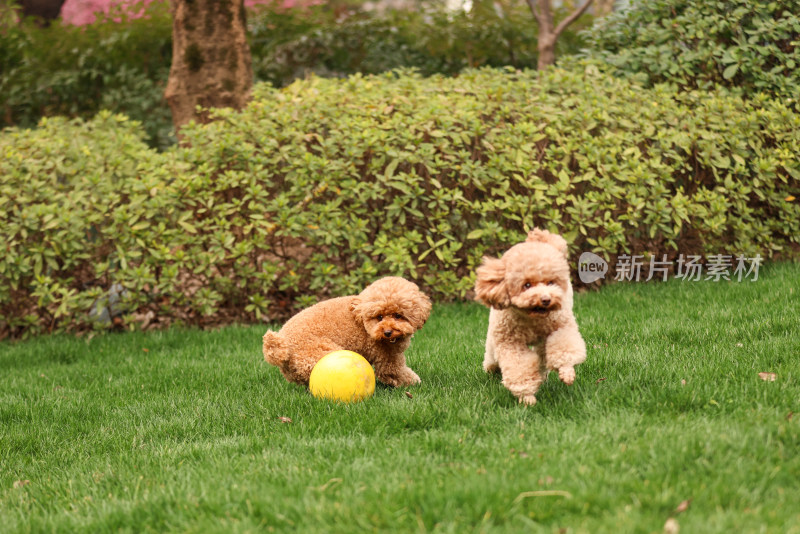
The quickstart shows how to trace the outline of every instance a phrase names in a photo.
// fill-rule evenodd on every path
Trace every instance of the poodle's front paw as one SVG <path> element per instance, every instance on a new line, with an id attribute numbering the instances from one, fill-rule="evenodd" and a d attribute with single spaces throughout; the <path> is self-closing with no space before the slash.
<path id="1" fill-rule="evenodd" d="M 574 381 L 576 376 L 574 367 L 563 367 L 558 369 L 558 374 L 561 381 L 567 385 L 572 385 Z"/>
<path id="2" fill-rule="evenodd" d="M 421 383 L 421 379 L 415 372 L 408 368 L 406 373 L 400 379 L 404 382 L 400 385 L 416 385 Z"/>
<path id="3" fill-rule="evenodd" d="M 524 404 L 528 406 L 532 406 L 536 404 L 537 400 L 535 396 L 536 395 L 523 395 L 519 397 L 518 398 L 519 403 Z"/>
<path id="4" fill-rule="evenodd" d="M 492 373 L 499 373 L 500 371 L 499 365 L 497 362 L 493 362 L 489 363 L 485 362 L 484 361 L 483 366 L 484 371 L 491 374 Z"/>
<path id="5" fill-rule="evenodd" d="M 413 371 L 407 368 L 396 375 L 378 377 L 378 380 L 387 385 L 394 387 L 399 387 L 415 385 L 421 383 L 420 377 Z"/>

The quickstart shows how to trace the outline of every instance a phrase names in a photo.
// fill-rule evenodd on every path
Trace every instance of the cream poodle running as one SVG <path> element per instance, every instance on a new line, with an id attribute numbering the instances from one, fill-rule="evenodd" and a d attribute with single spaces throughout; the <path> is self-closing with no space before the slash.
<path id="1" fill-rule="evenodd" d="M 586 359 L 586 349 L 573 314 L 573 295 L 567 259 L 567 243 L 562 237 L 541 229 L 534 229 L 529 233 L 526 241 L 512 247 L 500 258 L 484 258 L 483 264 L 477 269 L 476 299 L 491 308 L 483 367 L 488 372 L 501 372 L 504 386 L 516 396 L 520 402 L 530 405 L 536 404 L 536 393 L 550 371 L 554 369 L 565 384 L 570 385 L 575 381 L 575 367 Z"/>

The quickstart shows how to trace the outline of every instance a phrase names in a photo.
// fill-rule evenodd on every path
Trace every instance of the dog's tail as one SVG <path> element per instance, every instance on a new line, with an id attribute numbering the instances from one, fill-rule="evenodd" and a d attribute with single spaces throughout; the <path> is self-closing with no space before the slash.
<path id="1" fill-rule="evenodd" d="M 264 335 L 262 348 L 265 361 L 276 366 L 281 367 L 290 359 L 290 352 L 288 346 L 278 333 L 270 331 L 267 331 Z"/>

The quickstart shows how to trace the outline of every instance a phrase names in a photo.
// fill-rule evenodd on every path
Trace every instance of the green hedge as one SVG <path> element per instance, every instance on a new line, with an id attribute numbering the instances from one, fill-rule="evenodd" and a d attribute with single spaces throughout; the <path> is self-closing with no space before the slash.
<path id="1" fill-rule="evenodd" d="M 585 34 L 590 46 L 588 54 L 604 60 L 615 74 L 636 77 L 650 84 L 668 82 L 690 89 L 721 85 L 749 95 L 762 92 L 792 101 L 797 110 L 800 81 L 800 0 L 653 0 L 636 3 L 631 7 L 606 18 Z"/>
<path id="2" fill-rule="evenodd" d="M 138 125 L 123 117 L 104 112 L 91 121 L 69 120 L 63 118 L 43 119 L 36 130 L 5 130 L 0 138 L 0 234 L 4 249 L 0 261 L 0 337 L 54 330 L 87 323 L 90 306 L 117 280 L 129 286 L 146 253 L 160 243 L 160 237 L 152 231 L 145 236 L 147 242 L 137 238 L 140 226 L 154 217 L 158 218 L 164 203 L 174 203 L 174 198 L 151 194 L 163 189 L 166 166 L 162 156 L 148 148 Z M 165 228 L 164 238 L 169 240 L 170 230 Z"/>
<path id="3" fill-rule="evenodd" d="M 437 300 L 463 298 L 472 286 L 474 269 L 484 253 L 496 254 L 519 240 L 534 224 L 565 234 L 575 255 L 591 249 L 611 259 L 621 253 L 794 253 L 800 234 L 800 206 L 789 198 L 800 190 L 800 117 L 779 100 L 679 91 L 662 86 L 649 89 L 599 73 L 591 64 L 581 71 L 551 70 L 542 75 L 511 70 L 473 70 L 455 78 L 399 73 L 336 80 L 313 78 L 279 89 L 259 84 L 251 104 L 244 112 L 218 111 L 216 123 L 186 127 L 186 145 L 160 154 L 144 146 L 142 130 L 120 117 L 104 113 L 91 121 L 48 120 L 35 130 L 8 130 L 0 136 L 0 240 L 7 245 L 0 262 L 0 337 L 91 326 L 90 308 L 116 284 L 121 284 L 120 321 L 130 327 L 178 322 L 205 325 L 225 322 L 281 319 L 318 299 L 357 291 L 378 276 L 393 274 L 413 278 Z"/>

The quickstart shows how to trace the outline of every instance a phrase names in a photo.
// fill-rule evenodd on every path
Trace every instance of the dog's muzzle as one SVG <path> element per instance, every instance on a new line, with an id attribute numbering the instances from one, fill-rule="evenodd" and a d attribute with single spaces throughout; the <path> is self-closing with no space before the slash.
<path id="1" fill-rule="evenodd" d="M 383 339 L 388 342 L 393 344 L 403 337 L 403 334 L 400 332 L 392 330 L 385 330 L 383 333 Z"/>
<path id="2" fill-rule="evenodd" d="M 537 306 L 535 307 L 529 308 L 527 311 L 529 315 L 543 315 L 549 312 L 551 308 L 542 306 Z"/>
<path id="3" fill-rule="evenodd" d="M 557 310 L 560 306 L 556 303 L 555 303 L 549 299 L 542 299 L 538 305 L 527 308 L 524 310 L 528 315 L 532 317 L 545 315 L 550 312 Z"/>

